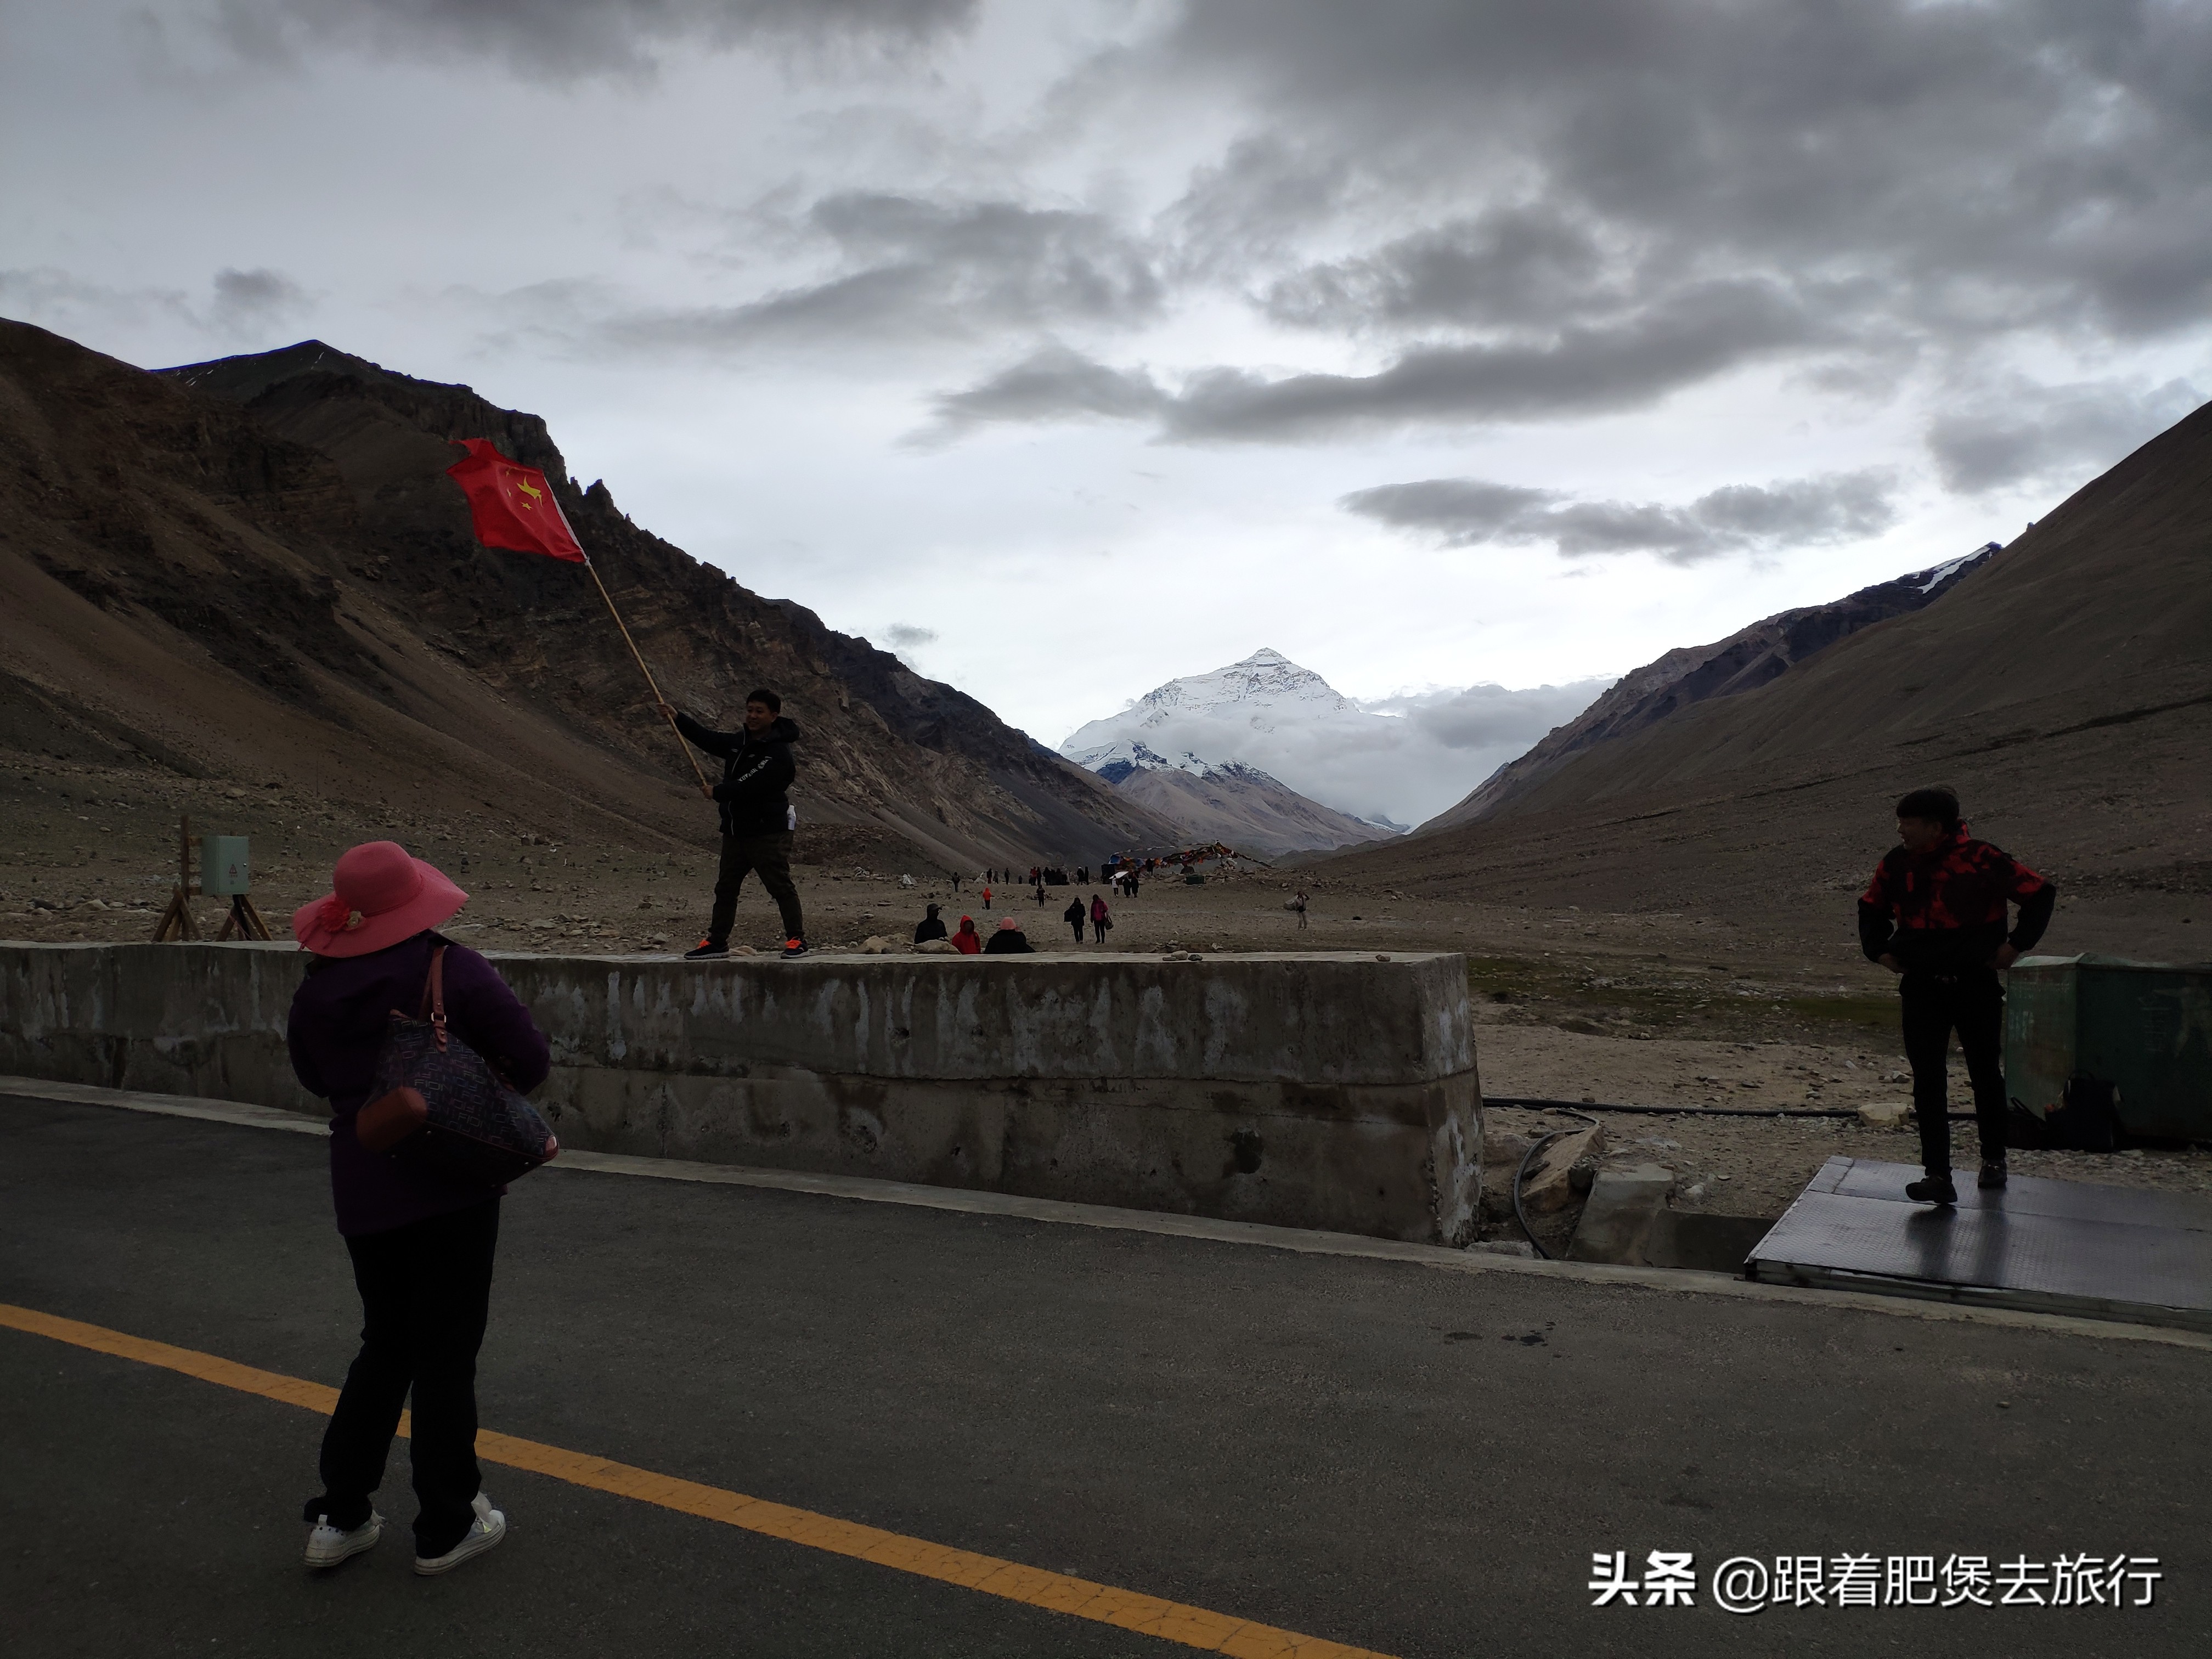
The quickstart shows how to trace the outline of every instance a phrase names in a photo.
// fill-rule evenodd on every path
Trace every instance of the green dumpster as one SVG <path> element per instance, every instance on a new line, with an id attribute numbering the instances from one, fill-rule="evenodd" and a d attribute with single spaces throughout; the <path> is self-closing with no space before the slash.
<path id="1" fill-rule="evenodd" d="M 2039 1116 L 2061 1103 L 2069 1080 L 2082 1076 L 2115 1085 L 2120 1127 L 2140 1136 L 2212 1141 L 2212 964 L 2183 967 L 2086 955 L 2021 957 L 2009 971 L 2004 1064 L 2009 1097 Z"/>

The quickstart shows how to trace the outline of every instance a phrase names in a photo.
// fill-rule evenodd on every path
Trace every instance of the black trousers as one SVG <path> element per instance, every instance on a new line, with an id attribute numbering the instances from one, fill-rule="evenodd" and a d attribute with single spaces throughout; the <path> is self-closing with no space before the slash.
<path id="1" fill-rule="evenodd" d="M 1982 1158 L 1988 1162 L 2004 1158 L 2007 1099 L 2002 1069 L 2004 988 L 1996 970 L 1983 966 L 1946 975 L 1911 971 L 1904 975 L 1899 986 L 1903 1039 L 1913 1079 L 1913 1103 L 1922 1139 L 1923 1167 L 1929 1174 L 1948 1173 L 1951 1167 L 1947 1068 L 1950 1035 L 1955 1029 L 1970 1076 Z"/>
<path id="2" fill-rule="evenodd" d="M 1082 943 L 1085 937 L 1085 923 L 1079 920 L 1071 923 L 1075 943 Z"/>
<path id="3" fill-rule="evenodd" d="M 1101 943 L 1104 942 L 1109 924 L 1104 919 L 1094 919 L 1093 925 L 1095 942 Z"/>
<path id="4" fill-rule="evenodd" d="M 777 904 L 787 939 L 804 939 L 805 932 L 799 898 L 790 875 L 790 857 L 794 838 L 791 831 L 779 831 L 759 836 L 724 837 L 708 938 L 717 944 L 726 944 L 734 921 L 740 888 L 747 873 L 757 872 L 762 884 Z"/>
<path id="5" fill-rule="evenodd" d="M 365 1316 L 360 1351 L 350 1368 L 321 1447 L 319 1470 L 325 1492 L 304 1506 L 303 1519 L 352 1529 L 368 1520 L 403 1407 L 412 1394 L 411 1462 L 418 1512 L 413 1526 L 417 1555 L 441 1556 L 458 1544 L 470 1526 L 481 1477 L 474 1450 L 477 1424 L 474 1385 L 477 1357 L 485 1332 L 501 1206 L 496 1195 L 477 1206 L 383 1232 L 346 1239 Z"/>

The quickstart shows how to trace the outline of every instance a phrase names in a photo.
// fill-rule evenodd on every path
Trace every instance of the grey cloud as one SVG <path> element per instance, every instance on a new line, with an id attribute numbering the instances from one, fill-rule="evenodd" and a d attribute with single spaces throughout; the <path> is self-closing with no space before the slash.
<path id="1" fill-rule="evenodd" d="M 1276 281 L 1263 295 L 1263 307 L 1275 320 L 1304 327 L 1340 329 L 1382 325 L 1425 326 L 1437 324 L 1498 325 L 1549 320 L 1623 297 L 1591 229 L 1546 206 L 1510 205 L 1403 237 L 1364 257 L 1311 266 Z"/>
<path id="2" fill-rule="evenodd" d="M 1441 748 L 1455 750 L 1526 749 L 1557 726 L 1574 719 L 1612 683 L 1608 679 L 1595 678 L 1562 684 L 1514 689 L 1493 684 L 1397 696 L 1362 704 L 1370 712 L 1402 714 L 1414 730 Z"/>
<path id="3" fill-rule="evenodd" d="M 252 336 L 260 330 L 302 313 L 308 307 L 309 297 L 305 289 L 282 273 L 269 269 L 242 270 L 223 269 L 214 276 L 210 320 L 218 331 L 234 336 Z"/>
<path id="4" fill-rule="evenodd" d="M 1060 349 L 975 387 L 938 398 L 939 422 L 957 426 L 983 419 L 1043 421 L 1079 416 L 1158 419 L 1164 435 L 1186 441 L 1283 441 L 1416 422 L 1458 423 L 1565 418 L 1647 406 L 1674 391 L 1739 366 L 1835 337 L 1835 330 L 1774 283 L 1713 282 L 1620 323 L 1565 329 L 1549 339 L 1474 344 L 1426 344 L 1407 349 L 1388 368 L 1369 376 L 1311 374 L 1274 378 L 1228 367 L 1200 370 L 1171 396 L 1145 374 L 1115 370 Z"/>
<path id="5" fill-rule="evenodd" d="M 935 630 L 913 624 L 896 623 L 885 629 L 885 638 L 893 647 L 902 651 L 918 648 L 935 642 L 939 637 Z"/>
<path id="6" fill-rule="evenodd" d="M 1168 410 L 1169 432 L 1187 439 L 1276 439 L 1315 435 L 1349 428 L 1419 421 L 1455 422 L 1558 418 L 1645 407 L 1674 391 L 1787 349 L 1808 347 L 1830 335 L 1826 326 L 1777 283 L 1741 281 L 1705 283 L 1620 323 L 1567 328 L 1543 341 L 1414 347 L 1374 376 L 1304 374 L 1268 381 L 1241 371 L 1212 370 L 1196 376 Z"/>
<path id="7" fill-rule="evenodd" d="M 1465 478 L 1424 480 L 1373 488 L 1344 496 L 1340 507 L 1396 527 L 1442 532 L 1449 545 L 1468 545 L 1500 538 L 1561 499 L 1556 492 Z"/>
<path id="8" fill-rule="evenodd" d="M 831 243 L 845 270 L 740 305 L 629 316 L 606 324 L 603 334 L 613 344 L 732 348 L 775 340 L 836 341 L 858 337 L 941 337 L 947 333 L 1072 324 L 1127 324 L 1152 317 L 1161 307 L 1164 288 L 1146 247 L 1098 214 L 994 201 L 940 202 L 885 192 L 850 192 L 823 198 L 805 215 L 805 228 Z"/>
<path id="9" fill-rule="evenodd" d="M 1198 95 L 1241 93 L 1256 130 L 1295 131 L 1310 168 L 1339 157 L 1353 174 L 1342 188 L 1447 204 L 1425 240 L 1394 228 L 1374 252 L 1294 273 L 1266 289 L 1265 301 L 1285 315 L 1385 323 L 1449 316 L 1469 270 L 1497 257 L 1466 228 L 1523 202 L 1638 255 L 1638 287 L 1647 301 L 1699 274 L 1806 272 L 1877 283 L 1897 332 L 1931 330 L 1955 342 L 2046 326 L 2140 336 L 2198 324 L 2212 302 L 2212 12 L 2179 4 L 1984 6 L 1877 0 L 1857 5 L 1709 3 L 1709 0 L 1404 0 L 1376 9 L 1316 0 L 1212 0 L 1187 6 L 1130 70 Z M 1589 273 L 1563 272 L 1553 315 L 1571 312 Z M 1280 234 L 1304 226 L 1305 204 L 1285 200 Z M 1510 302 L 1514 284 L 1501 274 L 1487 292 Z"/>
<path id="10" fill-rule="evenodd" d="M 1166 396 L 1143 370 L 1122 371 L 1097 362 L 1065 346 L 1050 345 L 968 389 L 939 395 L 933 402 L 934 422 L 913 440 L 924 444 L 943 441 L 969 428 L 989 422 L 1097 418 L 1133 419 L 1158 413 L 1166 405 Z"/>
<path id="11" fill-rule="evenodd" d="M 1241 281 L 1255 263 L 1287 257 L 1291 231 L 1324 221 L 1340 207 L 1352 171 L 1346 159 L 1301 149 L 1275 133 L 1264 133 L 1240 138 L 1231 144 L 1220 161 L 1195 168 L 1183 195 L 1162 217 L 1162 239 L 1173 246 L 1177 269 L 1183 275 Z"/>
<path id="12" fill-rule="evenodd" d="M 1890 476 L 1883 471 L 1864 471 L 1753 486 L 1732 485 L 1709 493 L 1686 505 L 1572 501 L 1553 492 L 1466 479 L 1437 479 L 1374 488 L 1345 496 L 1340 507 L 1389 526 L 1432 534 L 1445 546 L 1549 543 L 1564 556 L 1650 553 L 1675 563 L 1690 563 L 1732 553 L 1771 551 L 1795 546 L 1853 540 L 1879 534 L 1896 521 Z"/>
<path id="13" fill-rule="evenodd" d="M 241 57 L 280 59 L 322 44 L 365 47 L 393 57 L 441 60 L 458 52 L 498 60 L 522 76 L 563 81 L 649 74 L 667 52 L 689 48 L 726 49 L 754 43 L 780 47 L 907 49 L 967 27 L 976 11 L 976 0 L 218 0 L 222 33 Z"/>
<path id="14" fill-rule="evenodd" d="M 308 307 L 310 295 L 291 279 L 275 270 L 226 269 L 215 273 L 205 298 L 174 288 L 114 288 L 54 267 L 0 270 L 0 312 L 73 336 L 96 335 L 110 329 L 132 329 L 163 321 L 226 341 L 266 343 L 266 331 L 295 319 Z"/>
<path id="15" fill-rule="evenodd" d="M 2203 394 L 2186 380 L 2176 379 L 2155 387 L 2109 382 L 2045 387 L 2016 381 L 1936 418 L 1928 428 L 1926 440 L 1946 488 L 1962 493 L 1979 493 L 2008 485 L 2050 479 L 2073 480 L 2111 464 L 2205 401 Z"/>

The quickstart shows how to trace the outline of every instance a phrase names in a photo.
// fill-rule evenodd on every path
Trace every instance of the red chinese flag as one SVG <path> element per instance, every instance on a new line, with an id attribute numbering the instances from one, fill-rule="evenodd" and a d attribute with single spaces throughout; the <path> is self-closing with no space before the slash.
<path id="1" fill-rule="evenodd" d="M 467 495 L 476 536 L 485 546 L 543 555 L 568 562 L 589 562 L 541 471 L 507 460 L 489 440 L 454 440 L 469 451 L 468 457 L 447 470 Z"/>

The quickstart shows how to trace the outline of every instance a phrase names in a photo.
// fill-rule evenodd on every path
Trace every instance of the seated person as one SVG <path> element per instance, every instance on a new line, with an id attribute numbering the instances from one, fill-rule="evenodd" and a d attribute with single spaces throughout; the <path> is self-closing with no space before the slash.
<path id="1" fill-rule="evenodd" d="M 1013 954 L 1035 953 L 1034 949 L 1013 917 L 1006 916 L 1000 920 L 997 927 L 983 948 L 982 954 Z"/>
<path id="2" fill-rule="evenodd" d="M 927 916 L 914 928 L 913 943 L 919 944 L 930 940 L 945 939 L 947 935 L 947 929 L 939 917 L 940 905 L 932 902 L 927 907 Z"/>
<path id="3" fill-rule="evenodd" d="M 981 952 L 982 942 L 971 917 L 963 915 L 958 928 L 952 935 L 951 942 L 960 953 L 965 955 L 976 955 Z"/>

